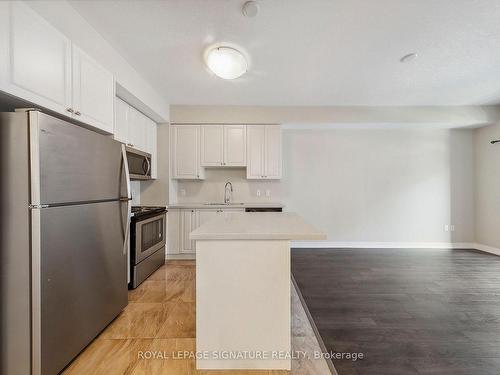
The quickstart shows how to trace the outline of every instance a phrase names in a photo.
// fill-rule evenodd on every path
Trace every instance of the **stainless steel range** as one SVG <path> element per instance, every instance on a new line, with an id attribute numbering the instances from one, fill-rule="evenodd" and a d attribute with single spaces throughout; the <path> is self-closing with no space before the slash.
<path id="1" fill-rule="evenodd" d="M 166 208 L 162 207 L 132 206 L 130 234 L 130 256 L 131 268 L 129 288 L 134 289 L 144 281 L 151 274 L 165 263 L 166 225 Z"/>

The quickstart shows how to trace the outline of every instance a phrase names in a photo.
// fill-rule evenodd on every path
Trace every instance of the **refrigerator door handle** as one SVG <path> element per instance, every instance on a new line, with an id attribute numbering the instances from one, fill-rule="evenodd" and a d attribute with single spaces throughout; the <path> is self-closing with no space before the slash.
<path id="1" fill-rule="evenodd" d="M 122 232 L 124 237 L 123 242 L 123 254 L 125 255 L 127 254 L 129 231 L 130 231 L 131 213 L 131 202 L 132 198 L 131 195 L 130 180 L 130 176 L 126 152 L 126 149 L 124 145 L 122 145 L 122 163 L 124 171 L 125 176 L 126 192 L 126 197 L 120 198 L 120 201 L 126 201 L 127 205 L 127 217 L 124 230 Z"/>

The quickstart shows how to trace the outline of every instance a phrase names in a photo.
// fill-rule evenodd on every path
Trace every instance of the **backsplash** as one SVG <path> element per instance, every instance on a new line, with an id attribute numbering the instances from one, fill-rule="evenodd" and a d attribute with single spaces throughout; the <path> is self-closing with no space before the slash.
<path id="1" fill-rule="evenodd" d="M 140 192 L 141 188 L 140 183 L 139 181 L 131 181 L 130 184 L 132 199 L 132 205 L 140 205 Z"/>
<path id="2" fill-rule="evenodd" d="M 280 202 L 281 195 L 281 185 L 279 180 L 269 180 L 265 181 L 259 180 L 246 180 L 246 169 L 242 168 L 238 168 L 232 169 L 228 168 L 220 169 L 213 169 L 207 168 L 205 171 L 205 179 L 201 181 L 179 180 L 174 182 L 173 187 L 176 191 L 173 198 L 177 198 L 177 203 L 217 202 L 222 202 L 224 197 L 224 186 L 227 181 L 231 182 L 233 186 L 232 202 Z M 267 190 L 270 196 L 265 195 Z M 257 195 L 260 189 L 260 196 Z"/>

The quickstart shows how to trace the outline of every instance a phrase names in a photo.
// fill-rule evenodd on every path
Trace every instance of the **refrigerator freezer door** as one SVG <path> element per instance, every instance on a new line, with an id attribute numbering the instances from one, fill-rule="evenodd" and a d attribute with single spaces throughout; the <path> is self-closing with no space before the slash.
<path id="1" fill-rule="evenodd" d="M 32 194 L 31 203 L 35 205 L 42 204 L 60 204 L 117 199 L 122 195 L 120 191 L 121 187 L 122 171 L 121 163 L 122 155 L 122 145 L 109 137 L 102 135 L 37 111 L 29 111 L 31 164 L 32 176 Z"/>
<path id="2" fill-rule="evenodd" d="M 35 357 L 39 355 L 41 359 L 41 375 L 57 374 L 95 337 L 114 319 L 127 304 L 127 273 L 126 256 L 123 252 L 123 222 L 127 220 L 123 215 L 127 202 L 114 201 L 77 205 L 45 208 L 33 210 L 33 238 L 36 243 L 33 245 L 34 293 L 39 293 L 39 298 L 35 295 L 32 301 L 41 303 L 40 316 L 34 316 L 34 364 L 38 362 Z"/>
<path id="3" fill-rule="evenodd" d="M 30 374 L 30 359 L 31 337 L 30 323 L 31 319 L 30 304 L 30 217 L 28 208 L 29 200 L 29 172 L 27 115 L 12 113 L 0 113 L 0 170 L 2 174 L 0 181 L 0 205 L 2 212 L 0 220 L 0 374 Z"/>

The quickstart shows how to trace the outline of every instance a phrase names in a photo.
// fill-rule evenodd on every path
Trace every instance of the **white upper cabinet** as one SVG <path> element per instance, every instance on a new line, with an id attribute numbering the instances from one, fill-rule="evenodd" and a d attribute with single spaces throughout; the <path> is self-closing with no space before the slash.
<path id="1" fill-rule="evenodd" d="M 116 96 L 115 101 L 115 116 L 114 139 L 134 148 L 151 154 L 151 178 L 157 178 L 157 124 L 146 116 Z"/>
<path id="2" fill-rule="evenodd" d="M 146 142 L 147 134 L 146 128 L 147 118 L 140 112 L 131 106 L 129 109 L 129 140 L 128 144 L 129 146 L 142 151 L 146 151 Z"/>
<path id="3" fill-rule="evenodd" d="M 224 166 L 239 166 L 243 167 L 246 166 L 246 125 L 224 125 Z"/>
<path id="4" fill-rule="evenodd" d="M 247 125 L 247 179 L 260 179 L 264 178 L 264 171 L 265 167 L 264 163 L 265 145 L 265 126 L 259 125 Z"/>
<path id="5" fill-rule="evenodd" d="M 0 38 L 1 71 L 0 82 L 1 89 L 14 95 L 60 113 L 69 114 L 66 110 L 71 108 L 72 98 L 71 85 L 71 41 L 25 4 L 21 2 L 1 3 L 1 18 L 2 30 Z"/>
<path id="6" fill-rule="evenodd" d="M 107 133 L 113 133 L 114 78 L 112 74 L 104 69 L 75 45 L 24 2 L 0 2 L 0 90 L 31 102 L 36 106 L 44 107 L 92 126 Z"/>
<path id="7" fill-rule="evenodd" d="M 109 133 L 113 133 L 114 97 L 114 89 L 115 85 L 113 75 L 98 64 L 98 63 L 76 46 L 73 46 L 73 109 L 75 118 L 79 120 Z"/>
<path id="8" fill-rule="evenodd" d="M 115 103 L 116 108 L 115 112 L 115 116 L 114 139 L 124 143 L 128 146 L 142 151 L 149 152 L 148 133 L 148 124 L 153 121 L 151 120 L 140 112 L 116 96 Z"/>
<path id="9" fill-rule="evenodd" d="M 201 125 L 201 166 L 222 166 L 224 161 L 223 137 L 224 133 L 224 125 Z"/>
<path id="10" fill-rule="evenodd" d="M 280 179 L 282 176 L 282 153 L 281 130 L 280 125 L 249 125 L 247 128 L 247 179 Z"/>
<path id="11" fill-rule="evenodd" d="M 201 166 L 206 167 L 216 167 L 225 166 L 242 167 L 246 166 L 246 125 L 201 125 Z"/>
<path id="12" fill-rule="evenodd" d="M 115 120 L 114 135 L 114 139 L 126 144 L 128 144 L 129 124 L 129 113 L 130 107 L 127 103 L 120 99 L 121 98 L 115 97 Z"/>
<path id="13" fill-rule="evenodd" d="M 281 125 L 266 125 L 265 159 L 265 163 L 264 178 L 269 179 L 281 179 L 282 175 L 282 148 Z"/>
<path id="14" fill-rule="evenodd" d="M 201 179 L 204 177 L 200 161 L 200 125 L 171 125 L 171 156 L 172 178 L 177 179 Z"/>

